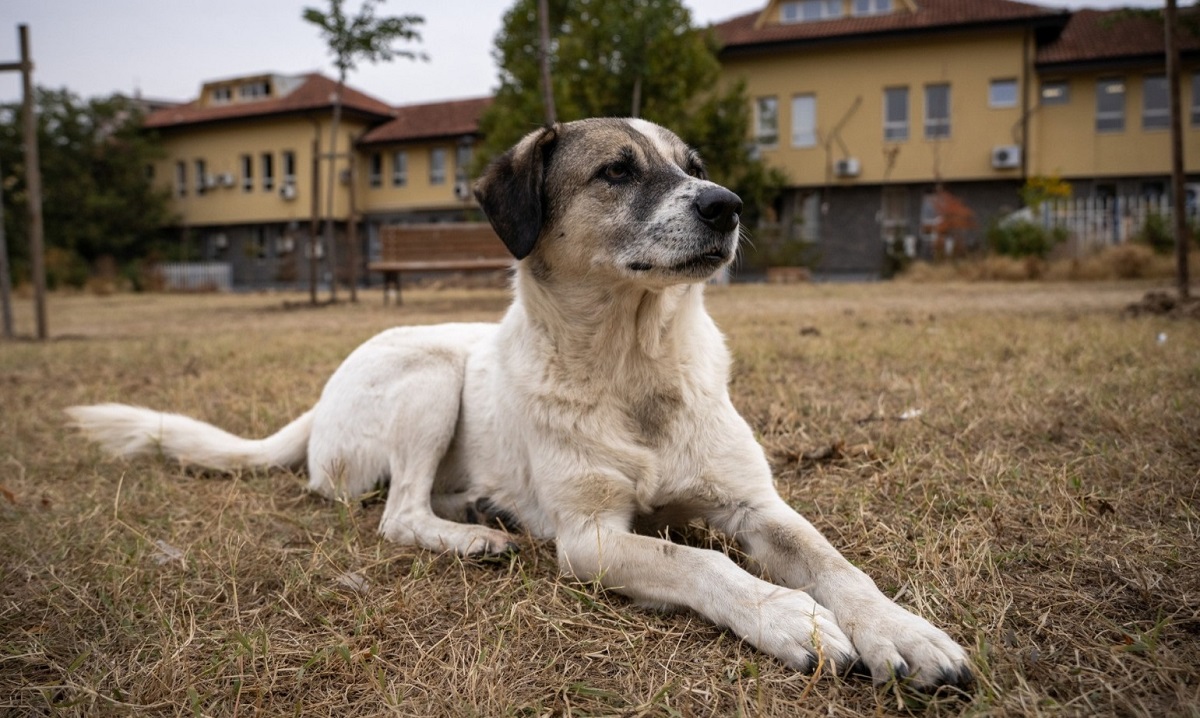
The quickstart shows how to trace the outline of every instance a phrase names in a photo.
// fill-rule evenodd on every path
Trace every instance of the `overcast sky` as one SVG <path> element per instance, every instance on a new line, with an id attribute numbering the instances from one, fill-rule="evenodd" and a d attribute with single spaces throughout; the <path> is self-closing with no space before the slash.
<path id="1" fill-rule="evenodd" d="M 176 100 L 194 99 L 204 81 L 263 72 L 290 74 L 319 71 L 333 77 L 327 51 L 315 28 L 300 19 L 304 6 L 328 7 L 323 0 L 0 0 L 0 63 L 18 60 L 17 24 L 29 24 L 36 84 L 57 88 L 66 87 L 85 97 L 139 91 L 146 97 Z M 351 75 L 348 83 L 394 105 L 485 95 L 494 91 L 497 75 L 491 52 L 502 16 L 513 0 L 392 0 L 382 6 L 381 14 L 416 14 L 425 17 L 421 47 L 430 57 L 430 62 L 397 61 L 374 66 L 365 65 Z M 764 7 L 766 0 L 684 0 L 699 24 L 716 22 Z M 1068 0 L 1041 3 L 1053 7 L 1163 7 L 1162 0 Z M 5 73 L 0 76 L 0 101 L 14 101 L 20 98 L 19 73 Z M 351 0 L 347 8 L 357 10 L 358 2 Z"/>

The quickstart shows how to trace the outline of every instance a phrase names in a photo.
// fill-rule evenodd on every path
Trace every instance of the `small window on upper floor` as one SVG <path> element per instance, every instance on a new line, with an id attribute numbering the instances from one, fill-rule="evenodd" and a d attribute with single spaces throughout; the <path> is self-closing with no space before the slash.
<path id="1" fill-rule="evenodd" d="M 853 0 L 851 8 L 853 16 L 863 16 L 887 14 L 892 12 L 893 6 L 892 0 Z"/>
<path id="2" fill-rule="evenodd" d="M 1016 79 L 999 79 L 990 81 L 989 92 L 989 107 L 994 108 L 1009 108 L 1016 107 L 1018 102 L 1018 84 Z"/>
<path id="3" fill-rule="evenodd" d="M 780 19 L 782 23 L 797 23 L 839 18 L 843 16 L 842 0 L 795 0 L 781 4 Z"/>
<path id="4" fill-rule="evenodd" d="M 1064 80 L 1047 80 L 1042 83 L 1040 94 L 1042 105 L 1056 105 L 1067 104 L 1069 101 L 1069 83 Z"/>
<path id="5" fill-rule="evenodd" d="M 296 181 L 296 161 L 295 152 L 290 150 L 285 150 L 281 152 L 282 174 L 282 180 L 285 185 L 290 185 L 294 186 Z"/>
<path id="6" fill-rule="evenodd" d="M 274 188 L 274 158 L 272 153 L 261 153 L 262 181 L 262 187 L 264 191 L 272 191 Z"/>
<path id="7" fill-rule="evenodd" d="M 1191 77 L 1191 84 L 1190 123 L 1192 127 L 1200 127 L 1200 73 L 1193 73 Z"/>
<path id="8" fill-rule="evenodd" d="M 240 157 L 242 180 L 242 188 L 244 192 L 252 192 L 254 187 L 253 180 L 253 159 L 251 155 L 245 154 Z"/>
<path id="9" fill-rule="evenodd" d="M 270 83 L 265 80 L 242 84 L 239 88 L 239 95 L 241 99 L 254 99 L 270 96 Z"/>
<path id="10" fill-rule="evenodd" d="M 884 140 L 893 142 L 904 141 L 909 138 L 909 87 L 893 87 L 884 89 L 884 119 L 883 123 L 884 135 Z"/>
<path id="11" fill-rule="evenodd" d="M 408 169 L 408 156 L 406 151 L 396 151 L 392 157 L 392 184 L 397 187 L 401 187 L 407 185 Z"/>
<path id="12" fill-rule="evenodd" d="M 223 104 L 232 101 L 232 88 L 227 86 L 223 86 L 221 87 L 217 87 L 212 90 L 212 102 L 215 104 Z"/>
<path id="13" fill-rule="evenodd" d="M 1123 78 L 1105 78 L 1097 81 L 1096 90 L 1096 132 L 1119 132 L 1125 130 L 1125 82 Z"/>
<path id="14" fill-rule="evenodd" d="M 755 123 L 757 144 L 766 147 L 775 147 L 778 143 L 778 100 L 776 96 L 758 98 L 756 102 Z"/>
<path id="15" fill-rule="evenodd" d="M 188 178 L 187 166 L 184 161 L 176 161 L 175 184 L 175 194 L 179 197 L 186 197 L 188 192 L 187 187 Z"/>
<path id="16" fill-rule="evenodd" d="M 934 84 L 925 86 L 925 121 L 924 126 L 926 139 L 940 139 L 949 137 L 951 133 L 951 115 L 950 84 Z"/>
<path id="17" fill-rule="evenodd" d="M 373 188 L 377 188 L 382 186 L 382 169 L 383 165 L 382 154 L 378 152 L 370 153 L 369 160 L 369 172 L 368 176 L 369 182 L 369 186 Z"/>
<path id="18" fill-rule="evenodd" d="M 440 185 L 445 183 L 446 177 L 447 150 L 444 148 L 434 148 L 430 150 L 430 170 L 429 181 L 431 185 Z"/>
<path id="19" fill-rule="evenodd" d="M 1170 124 L 1168 89 L 1167 79 L 1165 75 L 1148 75 L 1143 78 L 1143 101 L 1142 126 L 1144 130 L 1168 129 Z"/>

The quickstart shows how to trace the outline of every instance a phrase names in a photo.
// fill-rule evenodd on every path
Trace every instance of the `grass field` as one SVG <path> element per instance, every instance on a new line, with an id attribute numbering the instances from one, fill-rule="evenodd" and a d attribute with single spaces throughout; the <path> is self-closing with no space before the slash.
<path id="1" fill-rule="evenodd" d="M 161 460 L 111 461 L 63 428 L 63 406 L 119 399 L 190 414 L 246 435 L 267 435 L 310 405 L 335 365 L 359 342 L 391 324 L 496 319 L 507 302 L 504 291 L 413 291 L 402 308 L 382 308 L 377 294 L 354 306 L 286 310 L 283 295 L 54 297 L 49 308 L 54 341 L 0 343 L 0 714 L 551 716 L 855 716 L 912 710 L 928 715 L 1200 715 L 1200 321 L 1122 317 L 1121 307 L 1140 298 L 1148 284 L 890 284 L 715 288 L 708 301 L 736 356 L 730 392 L 770 453 L 782 494 L 887 591 L 970 647 L 978 678 L 970 699 L 920 705 L 864 679 L 798 675 L 692 615 L 649 613 L 603 591 L 557 577 L 552 547 L 520 537 L 520 556 L 497 563 L 478 563 L 385 544 L 373 533 L 383 505 L 335 505 L 305 495 L 302 476 L 279 471 L 228 477 L 190 473 Z M 697 528 L 688 539 L 721 548 L 721 540 Z"/>

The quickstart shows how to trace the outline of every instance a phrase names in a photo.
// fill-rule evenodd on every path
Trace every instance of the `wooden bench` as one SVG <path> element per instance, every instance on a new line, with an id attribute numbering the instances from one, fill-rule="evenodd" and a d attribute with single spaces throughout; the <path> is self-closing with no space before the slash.
<path id="1" fill-rule="evenodd" d="M 488 223 L 438 223 L 388 226 L 381 228 L 381 259 L 368 263 L 368 270 L 382 272 L 384 280 L 384 303 L 388 302 L 388 289 L 395 287 L 397 304 L 401 304 L 400 285 L 400 272 L 464 271 L 505 269 L 513 265 L 514 259 Z"/>

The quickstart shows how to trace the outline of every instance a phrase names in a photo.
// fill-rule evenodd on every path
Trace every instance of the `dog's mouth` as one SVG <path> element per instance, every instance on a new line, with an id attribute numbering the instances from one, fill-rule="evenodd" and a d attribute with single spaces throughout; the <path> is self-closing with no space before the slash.
<path id="1" fill-rule="evenodd" d="M 730 257 L 729 250 L 714 248 L 697 254 L 682 261 L 663 267 L 657 267 L 653 264 L 646 262 L 633 262 L 626 265 L 629 270 L 638 273 L 643 273 L 651 271 L 657 268 L 664 269 L 667 273 L 683 275 L 707 275 L 715 271 L 728 261 Z"/>

